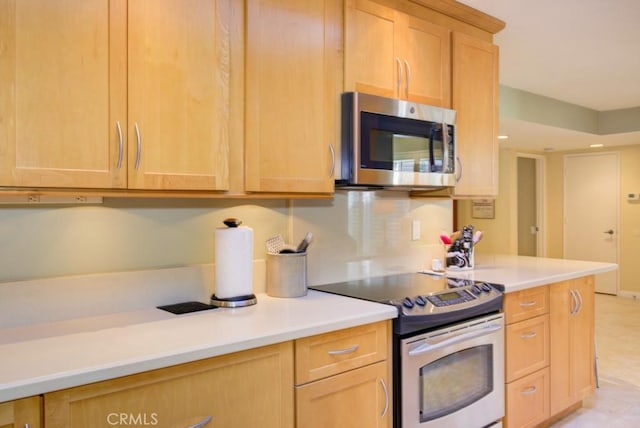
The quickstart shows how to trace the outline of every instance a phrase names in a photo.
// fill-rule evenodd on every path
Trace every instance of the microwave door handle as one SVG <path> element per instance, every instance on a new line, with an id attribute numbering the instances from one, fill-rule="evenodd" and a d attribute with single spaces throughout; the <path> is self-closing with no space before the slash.
<path id="1" fill-rule="evenodd" d="M 443 147 L 443 158 L 442 173 L 446 173 L 450 171 L 449 158 L 449 144 L 448 127 L 446 123 L 442 123 L 442 131 L 443 137 L 442 135 Z"/>
<path id="2" fill-rule="evenodd" d="M 427 172 L 432 172 L 434 169 L 435 164 L 434 155 L 434 126 L 430 126 L 429 139 L 429 171 Z"/>

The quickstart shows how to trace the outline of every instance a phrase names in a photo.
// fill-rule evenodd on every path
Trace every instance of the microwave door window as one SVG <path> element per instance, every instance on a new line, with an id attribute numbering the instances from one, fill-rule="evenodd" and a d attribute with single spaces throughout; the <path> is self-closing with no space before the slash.
<path id="1" fill-rule="evenodd" d="M 394 171 L 414 172 L 428 172 L 430 168 L 429 140 L 423 137 L 398 134 L 393 134 L 393 167 Z"/>
<path id="2" fill-rule="evenodd" d="M 361 112 L 361 159 L 360 164 L 361 168 L 413 172 L 429 172 L 431 168 L 430 145 L 429 140 L 431 127 L 433 123 L 411 119 L 394 117 L 366 112 Z"/>

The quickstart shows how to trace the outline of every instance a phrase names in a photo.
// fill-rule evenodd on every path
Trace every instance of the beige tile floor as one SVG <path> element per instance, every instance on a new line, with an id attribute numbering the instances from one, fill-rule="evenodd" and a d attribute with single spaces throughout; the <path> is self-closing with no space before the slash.
<path id="1" fill-rule="evenodd" d="M 552 428 L 627 428 L 640 428 L 640 300 L 596 294 L 596 338 L 598 355 L 599 381 L 600 386 L 593 395 L 585 400 L 581 409 L 554 424 Z"/>

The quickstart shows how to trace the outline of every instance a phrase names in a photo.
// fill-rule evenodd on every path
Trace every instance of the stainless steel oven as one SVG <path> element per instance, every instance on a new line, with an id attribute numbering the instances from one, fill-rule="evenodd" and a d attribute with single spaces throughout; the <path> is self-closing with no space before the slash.
<path id="1" fill-rule="evenodd" d="M 504 393 L 504 322 L 502 312 L 504 286 L 456 278 L 438 277 L 416 273 L 408 273 L 310 287 L 318 290 L 393 305 L 398 308 L 398 316 L 393 323 L 393 370 L 394 428 L 470 428 L 499 427 L 505 410 Z"/>
<path id="2" fill-rule="evenodd" d="M 402 399 L 402 428 L 484 427 L 493 424 L 504 416 L 504 319 L 502 313 L 472 320 L 403 339 L 400 344 Z"/>

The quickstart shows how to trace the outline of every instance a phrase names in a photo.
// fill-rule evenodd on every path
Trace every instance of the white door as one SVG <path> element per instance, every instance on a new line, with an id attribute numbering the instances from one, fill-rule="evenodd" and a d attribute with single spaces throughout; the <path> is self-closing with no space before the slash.
<path id="1" fill-rule="evenodd" d="M 564 161 L 564 214 L 564 258 L 569 259 L 618 263 L 618 231 L 620 183 L 619 174 L 619 156 L 617 152 L 582 155 L 566 155 Z M 618 275 L 616 271 L 596 275 L 596 292 L 617 294 L 618 286 Z"/>

